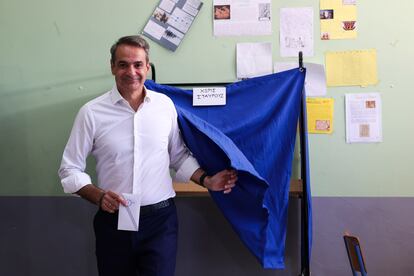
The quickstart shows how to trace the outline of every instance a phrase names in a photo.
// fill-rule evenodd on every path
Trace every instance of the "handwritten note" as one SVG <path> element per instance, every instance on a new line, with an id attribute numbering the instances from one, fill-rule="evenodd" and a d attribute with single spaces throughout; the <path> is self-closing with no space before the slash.
<path id="1" fill-rule="evenodd" d="M 302 51 L 305 56 L 314 56 L 313 43 L 313 8 L 309 7 L 305 7 L 303 8 L 282 8 L 280 11 L 280 55 L 283 57 L 297 57 L 299 52 Z"/>
<path id="2" fill-rule="evenodd" d="M 226 88 L 224 87 L 201 87 L 197 88 L 193 88 L 193 106 L 206 106 L 225 105 L 226 103 Z"/>

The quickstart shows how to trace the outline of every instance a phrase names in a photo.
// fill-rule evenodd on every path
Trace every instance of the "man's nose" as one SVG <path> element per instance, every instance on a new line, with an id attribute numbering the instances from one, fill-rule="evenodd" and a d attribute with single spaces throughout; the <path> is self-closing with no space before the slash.
<path id="1" fill-rule="evenodd" d="M 136 74 L 136 73 L 135 69 L 133 65 L 132 65 L 128 67 L 127 70 L 127 74 L 133 76 L 137 75 Z"/>

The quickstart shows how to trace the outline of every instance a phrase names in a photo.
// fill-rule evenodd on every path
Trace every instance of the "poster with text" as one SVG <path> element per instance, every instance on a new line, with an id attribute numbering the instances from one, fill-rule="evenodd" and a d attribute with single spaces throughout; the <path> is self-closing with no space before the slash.
<path id="1" fill-rule="evenodd" d="M 382 105 L 381 98 L 379 93 L 360 93 L 356 94 L 345 94 L 346 114 L 346 143 L 374 143 L 382 141 Z"/>
<path id="2" fill-rule="evenodd" d="M 259 35 L 269 35 L 272 33 L 271 14 L 271 0 L 214 0 L 213 5 L 213 16 L 214 36 L 236 36 Z"/>
<path id="3" fill-rule="evenodd" d="M 152 40 L 171 51 L 175 51 L 178 47 L 198 14 L 203 4 L 200 0 L 161 0 L 149 19 L 143 30 L 143 34 Z"/>
<path id="4" fill-rule="evenodd" d="M 357 15 L 356 0 L 320 0 L 320 18 L 321 38 L 322 40 L 341 39 L 355 39 L 357 36 Z"/>

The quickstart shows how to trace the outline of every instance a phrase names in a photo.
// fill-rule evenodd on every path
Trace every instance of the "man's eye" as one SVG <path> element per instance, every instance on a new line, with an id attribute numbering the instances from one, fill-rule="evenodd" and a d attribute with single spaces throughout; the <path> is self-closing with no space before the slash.
<path id="1" fill-rule="evenodd" d="M 135 64 L 135 68 L 141 68 L 142 67 L 142 63 L 137 63 L 139 64 Z"/>

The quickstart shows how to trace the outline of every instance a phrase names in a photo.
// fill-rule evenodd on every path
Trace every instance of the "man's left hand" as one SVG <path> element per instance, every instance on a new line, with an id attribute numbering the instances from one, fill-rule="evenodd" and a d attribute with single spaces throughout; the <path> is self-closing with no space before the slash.
<path id="1" fill-rule="evenodd" d="M 237 177 L 237 172 L 234 170 L 223 170 L 219 172 L 212 176 L 207 176 L 204 181 L 204 184 L 206 188 L 212 191 L 223 191 L 224 194 L 230 193 L 235 186 L 238 178 Z"/>

